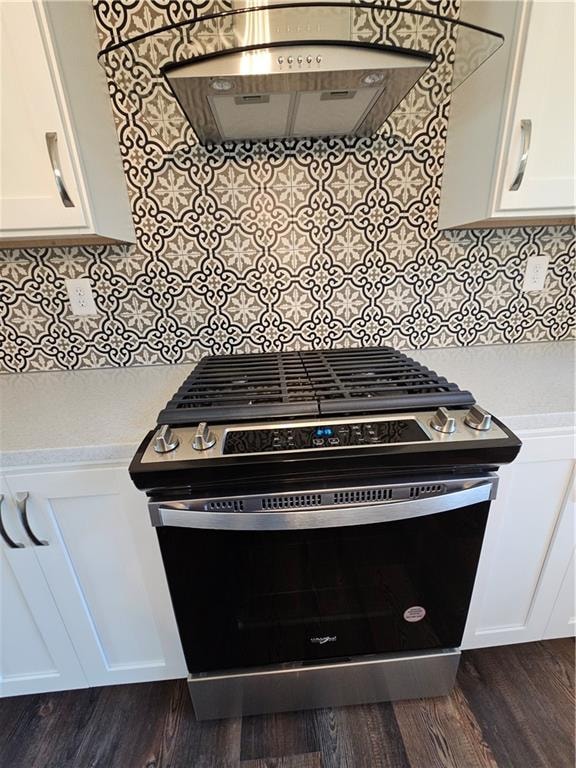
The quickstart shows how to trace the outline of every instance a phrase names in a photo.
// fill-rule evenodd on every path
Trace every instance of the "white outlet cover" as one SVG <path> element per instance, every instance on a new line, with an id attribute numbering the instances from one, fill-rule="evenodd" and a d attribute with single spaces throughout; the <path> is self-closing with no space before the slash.
<path id="1" fill-rule="evenodd" d="M 72 314 L 79 316 L 97 315 L 98 313 L 95 303 L 91 283 L 89 279 L 85 278 L 69 279 L 65 280 L 65 284 L 69 299 Z"/>
<path id="2" fill-rule="evenodd" d="M 523 292 L 539 291 L 543 290 L 549 264 L 549 257 L 545 255 L 539 256 L 531 256 L 527 259 L 522 288 Z"/>

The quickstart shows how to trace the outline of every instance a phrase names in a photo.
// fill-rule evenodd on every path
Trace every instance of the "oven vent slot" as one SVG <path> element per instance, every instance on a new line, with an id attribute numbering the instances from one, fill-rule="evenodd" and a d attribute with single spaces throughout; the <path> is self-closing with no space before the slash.
<path id="1" fill-rule="evenodd" d="M 301 495 L 279 496 L 263 497 L 261 501 L 262 509 L 278 509 L 295 508 L 317 506 L 322 504 L 322 494 L 299 494 Z"/>
<path id="2" fill-rule="evenodd" d="M 409 497 L 414 499 L 419 498 L 425 496 L 429 496 L 441 494 L 445 492 L 445 486 L 442 484 L 430 484 L 432 485 L 414 486 L 410 487 Z"/>
<path id="3" fill-rule="evenodd" d="M 333 504 L 346 504 L 384 501 L 392 498 L 392 489 L 388 488 L 383 488 L 379 489 L 365 489 L 334 492 Z"/>
<path id="4" fill-rule="evenodd" d="M 244 510 L 244 502 L 239 499 L 225 499 L 221 500 L 211 501 L 206 505 L 207 510 L 218 512 L 226 511 L 240 512 Z"/>

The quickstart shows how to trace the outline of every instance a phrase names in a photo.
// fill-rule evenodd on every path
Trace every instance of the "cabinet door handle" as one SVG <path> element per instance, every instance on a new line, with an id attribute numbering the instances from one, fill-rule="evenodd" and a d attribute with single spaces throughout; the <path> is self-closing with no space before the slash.
<path id="1" fill-rule="evenodd" d="M 76 207 L 69 195 L 64 181 L 59 157 L 58 146 L 58 138 L 56 132 L 46 132 L 45 136 L 48 153 L 52 168 L 57 188 L 62 202 L 65 207 Z"/>
<path id="2" fill-rule="evenodd" d="M 16 495 L 16 502 L 20 515 L 22 524 L 30 540 L 37 546 L 48 546 L 49 542 L 38 538 L 34 533 L 30 525 L 27 512 L 27 504 L 29 496 L 28 492 Z"/>
<path id="3" fill-rule="evenodd" d="M 520 188 L 524 175 L 528 160 L 531 140 L 532 125 L 532 121 L 528 119 L 522 119 L 520 124 L 522 144 L 521 157 L 515 177 L 510 187 L 510 191 L 516 191 Z"/>
<path id="4" fill-rule="evenodd" d="M 0 493 L 0 534 L 7 545 L 11 548 L 23 548 L 26 546 L 22 543 L 18 542 L 11 538 L 11 537 L 5 529 L 2 517 L 2 504 L 4 499 L 4 495 Z"/>

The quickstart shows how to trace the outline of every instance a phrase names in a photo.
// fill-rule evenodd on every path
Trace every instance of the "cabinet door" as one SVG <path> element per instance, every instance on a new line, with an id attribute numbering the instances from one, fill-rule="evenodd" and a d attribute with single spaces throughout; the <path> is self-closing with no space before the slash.
<path id="1" fill-rule="evenodd" d="M 182 677 L 186 672 L 155 533 L 150 523 L 144 495 L 133 488 L 126 469 L 107 468 L 9 475 L 8 480 L 13 493 L 29 492 L 27 507 L 31 526 L 37 538 L 48 541 L 50 545 L 36 547 L 35 552 L 91 686 Z"/>
<path id="2" fill-rule="evenodd" d="M 49 41 L 43 37 L 38 14 L 32 1 L 7 2 L 3 0 L 0 4 L 1 64 L 1 138 L 0 165 L 2 169 L 2 181 L 0 195 L 0 228 L 5 236 L 13 230 L 47 230 L 83 226 L 86 222 L 67 138 L 68 132 L 59 103 L 59 96 L 49 64 Z M 58 187 L 55 169 L 58 169 L 71 203 L 65 206 L 64 190 Z M 56 147 L 53 139 L 46 138 L 51 134 L 56 134 Z"/>
<path id="3" fill-rule="evenodd" d="M 566 504 L 556 531 L 553 544 L 550 550 L 545 569 L 542 586 L 544 610 L 552 609 L 543 635 L 547 639 L 576 635 L 576 564 L 575 533 L 576 511 L 576 478 L 573 478 L 572 488 L 566 499 Z"/>
<path id="4" fill-rule="evenodd" d="M 0 478 L 0 494 L 4 495 L 1 512 L 6 534 L 15 543 L 25 546 L 11 547 L 3 537 L 0 541 L 0 696 L 9 696 L 85 687 L 87 682 L 33 549 L 19 522 L 16 508 Z"/>
<path id="5" fill-rule="evenodd" d="M 574 435 L 523 437 L 523 446 L 517 460 L 499 471 L 501 480 L 497 498 L 491 508 L 462 648 L 476 648 L 542 639 L 566 564 L 566 557 L 562 557 L 561 570 L 558 577 L 545 580 L 545 575 L 557 559 L 551 546 L 556 538 L 560 519 L 569 493 L 573 465 Z"/>
<path id="6" fill-rule="evenodd" d="M 544 638 L 549 639 L 576 635 L 575 573 L 575 555 L 573 551 L 572 556 L 563 580 L 549 620 L 544 633 Z"/>
<path id="7" fill-rule="evenodd" d="M 513 211 L 537 212 L 541 215 L 570 215 L 576 206 L 574 139 L 575 126 L 574 97 L 575 70 L 574 61 L 574 42 L 575 4 L 571 2 L 534 0 L 526 5 L 525 22 L 527 26 L 527 35 L 517 63 L 517 95 L 509 113 L 508 140 L 499 211 L 510 215 Z M 531 124 L 531 136 L 525 173 L 519 189 L 511 192 L 510 187 L 516 175 L 522 154 L 523 140 L 522 120 L 529 120 Z"/>

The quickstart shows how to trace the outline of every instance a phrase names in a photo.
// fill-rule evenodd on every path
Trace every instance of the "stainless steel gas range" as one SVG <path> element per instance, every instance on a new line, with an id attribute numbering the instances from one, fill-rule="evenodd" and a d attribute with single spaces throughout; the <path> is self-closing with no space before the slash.
<path id="1" fill-rule="evenodd" d="M 189 686 L 197 718 L 202 719 L 448 694 L 454 684 L 462 638 L 491 501 L 497 492 L 497 466 L 512 461 L 522 445 L 512 432 L 474 402 L 473 396 L 390 347 L 205 357 L 161 413 L 133 459 L 129 472 L 137 487 L 147 492 L 151 518 L 157 534 L 189 673 Z"/>

